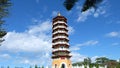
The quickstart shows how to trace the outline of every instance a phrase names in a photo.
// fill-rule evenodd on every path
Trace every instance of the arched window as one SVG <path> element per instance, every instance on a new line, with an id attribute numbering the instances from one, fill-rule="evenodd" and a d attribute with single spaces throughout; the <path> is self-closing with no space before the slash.
<path id="1" fill-rule="evenodd" d="M 57 64 L 55 64 L 55 68 L 57 68 Z"/>
<path id="2" fill-rule="evenodd" d="M 65 68 L 65 64 L 62 64 L 61 68 Z"/>

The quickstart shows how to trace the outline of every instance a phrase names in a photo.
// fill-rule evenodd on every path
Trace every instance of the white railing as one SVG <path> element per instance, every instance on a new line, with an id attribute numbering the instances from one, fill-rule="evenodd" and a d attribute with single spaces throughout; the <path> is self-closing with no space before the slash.
<path id="1" fill-rule="evenodd" d="M 65 38 L 69 40 L 68 37 L 64 36 L 57 36 L 53 38 L 53 40 L 59 38 Z"/>
<path id="2" fill-rule="evenodd" d="M 55 25 L 59 23 L 63 23 L 67 25 L 65 22 L 61 21 L 57 21 L 56 23 L 55 21 L 53 25 Z"/>
<path id="3" fill-rule="evenodd" d="M 65 44 L 69 45 L 69 43 L 68 42 L 64 42 L 58 41 L 59 42 L 52 43 L 52 45 L 61 44 Z"/>
<path id="4" fill-rule="evenodd" d="M 67 27 L 66 26 L 62 26 L 60 25 L 55 27 L 52 29 L 62 28 L 66 28 L 67 30 Z"/>
<path id="5" fill-rule="evenodd" d="M 53 49 L 53 51 L 65 50 L 70 51 L 68 48 L 56 48 L 58 49 Z"/>
<path id="6" fill-rule="evenodd" d="M 52 34 L 60 33 L 64 33 L 68 34 L 68 32 L 59 30 L 57 31 L 56 31 Z"/>
<path id="7" fill-rule="evenodd" d="M 79 66 L 79 65 L 72 66 L 72 68 L 86 68 L 84 67 L 89 68 L 90 68 L 89 65 L 86 65 L 86 67 L 83 63 L 82 65 Z M 91 68 L 107 68 L 107 65 L 102 66 L 98 65 L 98 67 L 94 66 Z"/>

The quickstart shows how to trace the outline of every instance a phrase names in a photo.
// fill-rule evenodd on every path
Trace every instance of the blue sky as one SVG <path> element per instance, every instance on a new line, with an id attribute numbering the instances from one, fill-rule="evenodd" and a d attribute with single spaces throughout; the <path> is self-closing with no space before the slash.
<path id="1" fill-rule="evenodd" d="M 68 22 L 67 21 L 69 28 L 69 36 L 70 42 L 69 42 L 71 47 L 70 49 L 73 56 L 72 59 L 71 57 L 72 62 L 82 61 L 85 57 L 90 57 L 94 62 L 95 58 L 103 56 L 108 57 L 108 58 L 118 60 L 120 57 L 120 53 L 119 55 L 120 49 L 120 17 L 119 13 L 120 11 L 120 7 L 119 0 L 113 1 L 115 0 L 105 0 L 100 4 L 99 8 L 95 12 L 93 8 L 88 11 L 81 13 L 81 7 L 83 3 L 81 0 L 73 7 L 71 11 L 67 11 L 64 7 L 63 4 L 64 0 L 56 0 L 52 1 L 48 0 L 11 0 L 13 4 L 10 9 L 10 14 L 8 18 L 5 18 L 6 22 L 5 27 L 8 32 L 8 33 L 5 37 L 6 41 L 3 42 L 1 47 L 0 48 L 0 66 L 5 66 L 10 65 L 8 66 L 13 67 L 17 66 L 20 67 L 22 66 L 27 68 L 28 67 L 37 64 L 40 66 L 44 65 L 45 66 L 50 66 L 51 64 L 51 51 L 52 51 L 51 47 L 52 45 L 51 40 L 51 36 L 52 18 L 54 18 L 57 14 L 59 12 L 64 16 L 67 18 Z"/>

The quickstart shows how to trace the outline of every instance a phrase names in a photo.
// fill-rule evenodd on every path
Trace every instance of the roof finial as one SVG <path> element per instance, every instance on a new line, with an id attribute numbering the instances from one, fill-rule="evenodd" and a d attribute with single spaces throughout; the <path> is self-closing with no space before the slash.
<path id="1" fill-rule="evenodd" d="M 60 12 L 58 12 L 58 16 L 61 16 Z"/>

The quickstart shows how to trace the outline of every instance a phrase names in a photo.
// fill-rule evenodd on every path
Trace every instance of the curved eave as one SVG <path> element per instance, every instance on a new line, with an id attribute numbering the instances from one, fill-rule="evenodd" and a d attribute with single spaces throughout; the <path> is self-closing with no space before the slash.
<path id="1" fill-rule="evenodd" d="M 52 45 L 52 48 L 57 48 L 61 46 L 63 46 L 69 48 L 69 45 L 65 44 L 58 44 L 56 45 Z"/>
<path id="2" fill-rule="evenodd" d="M 66 40 L 64 41 L 69 42 L 69 39 L 65 38 L 57 38 L 52 40 L 53 43 L 60 40 Z"/>
<path id="3" fill-rule="evenodd" d="M 56 29 L 55 29 L 51 32 L 54 33 L 56 31 L 64 31 L 68 32 L 68 29 L 66 28 L 58 28 Z"/>
<path id="4" fill-rule="evenodd" d="M 67 55 L 58 55 L 56 56 L 52 56 L 52 58 L 57 58 L 62 57 L 71 58 L 73 56 Z"/>
<path id="5" fill-rule="evenodd" d="M 64 52 L 69 53 L 71 52 L 67 50 L 56 50 L 58 51 L 53 51 L 52 54 L 60 52 Z"/>
<path id="6" fill-rule="evenodd" d="M 63 26 L 67 27 L 67 24 L 65 23 L 58 23 L 56 24 L 55 24 L 51 27 L 53 28 L 57 26 Z"/>
<path id="7" fill-rule="evenodd" d="M 54 18 L 53 17 L 53 22 L 60 21 L 68 22 L 67 21 L 67 19 L 63 16 L 58 16 Z"/>
<path id="8" fill-rule="evenodd" d="M 55 33 L 57 34 L 53 34 L 52 37 L 54 37 L 60 35 L 64 35 L 68 37 L 68 34 L 64 33 Z"/>

